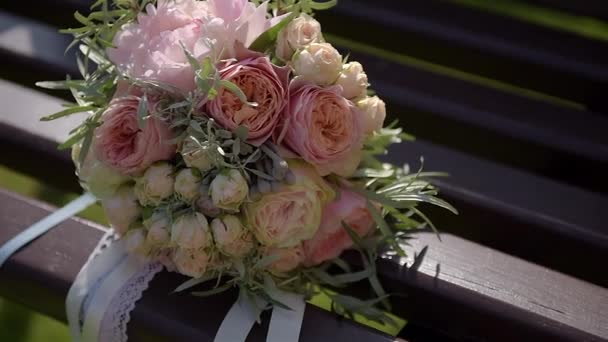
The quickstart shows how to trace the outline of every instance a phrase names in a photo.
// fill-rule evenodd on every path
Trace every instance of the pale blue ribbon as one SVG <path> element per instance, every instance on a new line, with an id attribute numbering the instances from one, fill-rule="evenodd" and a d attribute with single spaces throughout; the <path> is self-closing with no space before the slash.
<path id="1" fill-rule="evenodd" d="M 47 232 L 62 222 L 80 212 L 96 202 L 96 198 L 91 193 L 85 193 L 85 194 L 76 199 L 23 231 L 0 247 L 0 267 L 15 253 L 23 247 Z"/>

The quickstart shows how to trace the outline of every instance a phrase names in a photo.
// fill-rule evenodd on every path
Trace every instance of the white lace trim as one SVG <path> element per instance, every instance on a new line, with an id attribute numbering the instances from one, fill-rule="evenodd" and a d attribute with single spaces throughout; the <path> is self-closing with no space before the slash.
<path id="1" fill-rule="evenodd" d="M 130 313 L 134 308 L 137 301 L 142 297 L 143 293 L 149 286 L 149 284 L 156 274 L 163 270 L 163 266 L 159 263 L 149 263 L 121 288 L 119 295 L 112 299 L 109 309 L 105 314 L 101 325 L 99 341 L 104 342 L 126 342 L 128 338 L 127 333 L 127 326 L 131 318 Z"/>
<path id="2" fill-rule="evenodd" d="M 124 286 L 120 289 L 119 294 L 111 300 L 109 308 L 104 314 L 101 324 L 100 331 L 97 341 L 102 342 L 125 342 L 128 340 L 127 331 L 127 327 L 131 318 L 130 313 L 134 308 L 137 301 L 142 298 L 144 291 L 148 289 L 149 284 L 156 274 L 163 270 L 163 265 L 158 262 L 149 262 L 130 279 L 126 281 Z M 94 294 L 108 274 L 105 274 L 90 290 L 84 300 L 80 311 L 79 320 L 81 331 L 84 323 L 85 318 Z M 102 238 L 95 249 L 89 257 L 89 261 L 101 255 L 118 237 L 111 230 L 102 237 Z"/>

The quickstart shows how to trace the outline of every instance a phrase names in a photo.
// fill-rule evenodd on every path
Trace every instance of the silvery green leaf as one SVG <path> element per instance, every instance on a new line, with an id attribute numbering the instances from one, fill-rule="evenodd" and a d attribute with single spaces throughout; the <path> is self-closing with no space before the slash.
<path id="1" fill-rule="evenodd" d="M 255 169 L 250 168 L 246 168 L 246 170 L 261 178 L 269 181 L 273 181 L 274 179 L 274 178 L 262 172 Z"/>
<path id="2" fill-rule="evenodd" d="M 259 36 L 249 47 L 250 50 L 264 53 L 275 43 L 281 30 L 287 26 L 296 16 L 297 14 L 296 12 L 292 12 L 291 14 L 286 17 L 277 24 L 266 31 Z"/>
<path id="3" fill-rule="evenodd" d="M 215 274 L 210 273 L 199 278 L 193 278 L 183 283 L 174 290 L 173 292 L 181 292 L 205 282 L 215 278 Z"/>
<path id="4" fill-rule="evenodd" d="M 237 137 L 244 141 L 247 140 L 249 133 L 249 128 L 243 125 L 239 125 L 235 130 L 235 132 L 234 132 Z"/>
<path id="5" fill-rule="evenodd" d="M 201 297 L 206 297 L 224 292 L 228 290 L 234 286 L 230 283 L 226 283 L 226 284 L 211 289 L 206 291 L 199 291 L 190 293 L 194 296 Z"/>
<path id="6" fill-rule="evenodd" d="M 221 80 L 220 79 L 219 84 L 221 87 L 225 88 L 234 94 L 240 101 L 246 105 L 253 107 L 257 107 L 258 105 L 257 103 L 248 101 L 246 96 L 244 92 L 235 84 L 228 80 Z"/>
<path id="7" fill-rule="evenodd" d="M 55 90 L 66 90 L 70 88 L 69 84 L 68 86 L 68 81 L 40 81 L 35 83 L 35 85 L 41 88 Z"/>
<path id="8" fill-rule="evenodd" d="M 84 138 L 80 152 L 78 157 L 80 165 L 84 164 L 86 157 L 87 156 L 89 152 L 90 146 L 92 142 L 94 131 L 93 129 L 89 129 L 86 134 Z"/>
<path id="9" fill-rule="evenodd" d="M 238 138 L 233 142 L 232 147 L 232 155 L 237 158 L 240 153 L 241 142 L 239 138 Z"/>
<path id="10" fill-rule="evenodd" d="M 47 116 L 41 118 L 40 121 L 51 121 L 59 118 L 78 113 L 90 111 L 96 108 L 95 106 L 74 106 L 58 112 L 51 115 Z"/>
<path id="11" fill-rule="evenodd" d="M 381 170 L 377 169 L 365 168 L 364 169 L 360 169 L 355 172 L 352 177 L 357 178 L 385 178 L 392 177 L 395 173 L 396 172 L 392 169 Z"/>
<path id="12" fill-rule="evenodd" d="M 458 211 L 451 205 L 445 201 L 433 196 L 421 194 L 400 194 L 389 197 L 395 201 L 404 202 L 422 202 L 432 204 L 446 209 L 455 214 L 458 214 Z"/>

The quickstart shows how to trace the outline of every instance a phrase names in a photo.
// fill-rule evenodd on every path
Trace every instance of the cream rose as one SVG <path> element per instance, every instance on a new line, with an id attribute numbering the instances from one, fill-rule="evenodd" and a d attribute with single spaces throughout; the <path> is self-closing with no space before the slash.
<path id="1" fill-rule="evenodd" d="M 183 215 L 176 219 L 171 228 L 171 239 L 172 243 L 182 248 L 193 249 L 207 247 L 212 243 L 212 238 L 210 234 L 208 222 L 204 215 L 197 213 Z"/>
<path id="2" fill-rule="evenodd" d="M 78 143 L 73 146 L 72 151 L 72 158 L 76 167 L 77 175 L 84 188 L 100 199 L 111 197 L 121 185 L 129 181 L 129 177 L 122 175 L 118 172 L 97 159 L 93 150 L 89 150 L 83 163 L 79 162 L 82 143 Z"/>
<path id="3" fill-rule="evenodd" d="M 202 277 L 207 270 L 210 262 L 210 257 L 208 253 L 201 249 L 193 249 L 179 248 L 173 253 L 172 260 L 179 273 L 195 278 Z"/>
<path id="4" fill-rule="evenodd" d="M 218 208 L 233 211 L 238 211 L 241 204 L 247 196 L 249 189 L 247 182 L 241 173 L 241 172 L 235 169 L 229 169 L 231 170 L 224 171 L 218 174 L 213 180 L 210 185 L 211 197 L 214 205 Z"/>
<path id="5" fill-rule="evenodd" d="M 336 195 L 328 184 L 308 165 L 302 162 L 290 161 L 290 167 L 296 178 L 295 183 L 291 185 L 281 184 L 277 190 L 263 195 L 259 201 L 243 204 L 246 220 L 245 225 L 250 228 L 259 242 L 266 246 L 283 247 L 293 246 L 304 240 L 312 238 L 316 232 L 320 223 L 322 207 Z"/>
<path id="6" fill-rule="evenodd" d="M 343 90 L 342 95 L 348 99 L 355 99 L 365 97 L 367 93 L 368 83 L 368 78 L 362 66 L 359 62 L 351 62 L 344 65 L 343 69 L 336 83 L 336 85 L 342 86 Z"/>
<path id="7" fill-rule="evenodd" d="M 276 55 L 285 62 L 290 61 L 295 51 L 299 50 L 312 43 L 322 42 L 323 40 L 320 23 L 309 15 L 304 13 L 301 14 L 301 15 L 290 22 L 281 32 L 278 37 L 277 42 Z"/>
<path id="8" fill-rule="evenodd" d="M 101 200 L 101 203 L 107 218 L 113 228 L 121 235 L 125 234 L 131 225 L 138 219 L 141 214 L 141 208 L 134 193 L 133 187 L 124 185 L 117 190 L 113 196 Z"/>
<path id="9" fill-rule="evenodd" d="M 206 185 L 202 185 L 199 190 L 199 196 L 195 203 L 199 211 L 208 217 L 216 217 L 221 214 L 221 209 L 215 206 L 211 198 L 210 193 L 210 187 Z"/>
<path id="10" fill-rule="evenodd" d="M 336 49 L 330 43 L 314 43 L 309 45 L 301 51 L 294 57 L 293 66 L 295 73 L 300 79 L 312 82 L 318 85 L 323 86 L 331 85 L 337 80 L 342 68 L 342 57 Z"/>
<path id="11" fill-rule="evenodd" d="M 148 232 L 146 242 L 150 246 L 161 247 L 167 245 L 170 240 L 170 223 L 167 217 L 163 214 L 156 212 L 148 219 L 144 221 L 144 225 L 148 228 Z"/>
<path id="12" fill-rule="evenodd" d="M 360 110 L 342 96 L 338 86 L 323 88 L 315 85 L 294 81 L 291 90 L 290 103 L 285 114 L 286 118 L 285 125 L 282 129 L 283 139 L 278 139 L 280 144 L 292 151 L 309 163 L 313 165 L 322 176 L 334 173 L 344 177 L 350 176 L 358 167 L 361 157 L 363 138 L 362 132 L 363 118 Z"/>
<path id="13" fill-rule="evenodd" d="M 174 189 L 176 194 L 183 200 L 190 202 L 195 200 L 199 195 L 199 191 L 201 179 L 199 175 L 192 169 L 187 168 L 179 171 L 176 176 L 175 180 Z"/>
<path id="14" fill-rule="evenodd" d="M 378 96 L 371 96 L 373 97 L 368 97 L 356 103 L 361 110 L 364 118 L 364 134 L 369 135 L 376 131 L 382 129 L 386 115 L 386 111 L 385 104 Z"/>
<path id="15" fill-rule="evenodd" d="M 240 257 L 248 253 L 253 247 L 253 239 L 249 232 L 245 228 L 242 224 L 239 218 L 233 215 L 227 215 L 220 218 L 215 218 L 211 223 L 211 227 L 216 247 L 223 253 L 232 257 Z"/>
<path id="16" fill-rule="evenodd" d="M 128 252 L 133 253 L 141 254 L 145 254 L 146 250 L 146 233 L 145 229 L 141 228 L 136 228 L 138 229 L 133 229 L 127 232 L 126 236 L 124 237 L 125 241 L 125 247 Z"/>
<path id="17" fill-rule="evenodd" d="M 162 200 L 166 199 L 172 195 L 174 186 L 173 167 L 169 163 L 163 162 L 152 165 L 147 169 L 142 177 L 137 179 L 136 182 L 134 191 L 140 203 L 144 206 L 158 206 Z"/>

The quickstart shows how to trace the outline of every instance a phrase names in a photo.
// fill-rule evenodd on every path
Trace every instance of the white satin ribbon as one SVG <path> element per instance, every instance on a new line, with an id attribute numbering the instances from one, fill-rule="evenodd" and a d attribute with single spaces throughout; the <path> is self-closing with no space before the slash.
<path id="1" fill-rule="evenodd" d="M 255 298 L 256 303 L 253 303 L 250 299 L 246 298 L 242 295 L 238 295 L 240 296 L 227 313 L 215 337 L 214 342 L 245 342 L 246 339 L 251 329 L 259 317 L 260 308 L 266 307 L 267 302 L 259 298 Z"/>
<path id="2" fill-rule="evenodd" d="M 298 342 L 306 305 L 306 303 L 303 296 L 278 290 L 273 293 L 273 298 L 290 308 L 290 310 L 276 306 L 274 306 L 267 336 L 266 342 Z"/>
<path id="3" fill-rule="evenodd" d="M 0 268 L 4 263 L 4 262 L 16 252 L 29 243 L 47 232 L 62 222 L 85 209 L 96 202 L 96 198 L 91 193 L 86 193 L 59 209 L 33 225 L 29 227 L 0 247 Z"/>
<path id="4" fill-rule="evenodd" d="M 112 243 L 102 253 L 102 247 L 107 244 L 114 233 L 110 229 L 100 241 L 88 260 L 78 274 L 68 293 L 66 300 L 66 310 L 69 328 L 72 339 L 72 341 L 77 342 L 81 340 L 81 327 L 83 315 L 83 306 L 86 299 L 105 276 L 109 273 L 127 256 L 121 244 L 117 243 Z"/>

